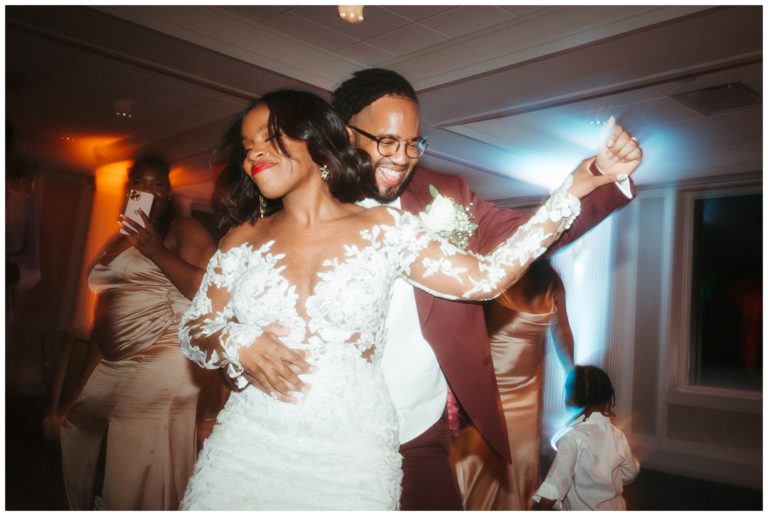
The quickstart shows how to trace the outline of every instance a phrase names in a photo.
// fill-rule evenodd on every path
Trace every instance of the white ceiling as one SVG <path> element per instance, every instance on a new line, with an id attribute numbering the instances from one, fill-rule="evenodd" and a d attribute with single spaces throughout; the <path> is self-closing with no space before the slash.
<path id="1" fill-rule="evenodd" d="M 762 170 L 762 6 L 459 6 L 455 5 L 365 6 L 366 22 L 353 26 L 338 19 L 335 6 L 236 6 L 8 6 L 5 10 L 6 52 L 6 111 L 16 130 L 18 149 L 46 167 L 87 174 L 100 165 L 150 150 L 162 153 L 184 170 L 185 184 L 176 187 L 187 195 L 205 199 L 210 189 L 209 155 L 224 129 L 251 98 L 282 87 L 307 89 L 328 98 L 331 90 L 355 70 L 375 65 L 398 70 L 416 86 L 422 107 L 422 131 L 431 142 L 422 164 L 436 170 L 464 175 L 476 191 L 489 200 L 542 196 L 598 144 L 600 123 L 613 113 L 641 139 L 646 157 L 635 178 L 640 187 Z M 758 93 L 754 105 L 707 115 L 676 100 L 672 95 L 739 81 Z M 130 112 L 131 118 L 117 116 L 115 112 Z"/>

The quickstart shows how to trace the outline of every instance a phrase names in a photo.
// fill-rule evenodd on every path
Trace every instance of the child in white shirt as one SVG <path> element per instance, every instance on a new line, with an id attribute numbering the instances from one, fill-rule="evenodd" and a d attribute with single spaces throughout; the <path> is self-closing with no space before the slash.
<path id="1" fill-rule="evenodd" d="M 594 510 L 626 510 L 626 504 L 622 495 L 623 487 L 635 479 L 639 471 L 639 465 L 632 454 L 624 434 L 611 424 L 610 417 L 614 415 L 611 410 L 615 403 L 614 392 L 610 379 L 604 371 L 594 366 L 576 366 L 566 381 L 566 404 L 583 409 L 557 441 L 557 454 L 545 480 L 533 497 L 536 504 L 533 509 Z"/>

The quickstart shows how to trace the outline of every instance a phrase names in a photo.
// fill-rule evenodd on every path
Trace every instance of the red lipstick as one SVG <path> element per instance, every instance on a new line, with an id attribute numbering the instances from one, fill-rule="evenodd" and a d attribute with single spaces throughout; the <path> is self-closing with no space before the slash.
<path id="1" fill-rule="evenodd" d="M 254 176 L 267 169 L 274 167 L 277 164 L 270 162 L 262 162 L 253 165 L 250 170 L 251 176 Z"/>

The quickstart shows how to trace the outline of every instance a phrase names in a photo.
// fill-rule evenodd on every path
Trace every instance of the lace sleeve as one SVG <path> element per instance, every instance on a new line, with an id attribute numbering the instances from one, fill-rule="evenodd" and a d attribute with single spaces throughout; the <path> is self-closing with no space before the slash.
<path id="1" fill-rule="evenodd" d="M 232 289 L 237 281 L 242 259 L 242 249 L 233 249 L 225 253 L 217 251 L 210 261 L 200 287 L 189 308 L 182 317 L 179 332 L 182 351 L 186 357 L 207 369 L 226 367 L 226 373 L 240 389 L 248 383 L 243 376 L 243 369 L 239 361 L 239 350 L 250 345 L 258 337 L 262 334 L 262 328 L 256 325 L 239 323 L 234 313 L 231 298 Z"/>
<path id="2" fill-rule="evenodd" d="M 580 212 L 580 201 L 567 192 L 573 179 L 569 176 L 565 183 L 540 207 L 532 218 L 518 228 L 513 235 L 503 242 L 490 254 L 483 256 L 459 248 L 428 230 L 416 216 L 403 214 L 397 226 L 395 258 L 399 274 L 415 286 L 438 297 L 455 300 L 459 299 L 477 301 L 491 299 L 499 295 L 518 279 L 530 264 L 538 257 L 568 229 Z"/>

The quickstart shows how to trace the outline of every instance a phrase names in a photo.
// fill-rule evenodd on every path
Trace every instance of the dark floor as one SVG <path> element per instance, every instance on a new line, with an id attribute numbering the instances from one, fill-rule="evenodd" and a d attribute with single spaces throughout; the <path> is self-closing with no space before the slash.
<path id="1" fill-rule="evenodd" d="M 62 479 L 59 452 L 52 439 L 46 439 L 41 425 L 41 415 L 45 408 L 43 404 L 35 400 L 6 396 L 6 489 L 5 494 L 6 510 L 66 510 L 67 506 Z M 650 470 L 642 470 L 635 482 L 624 489 L 629 510 L 762 510 L 762 491 L 742 488 L 678 476 Z"/>
<path id="2" fill-rule="evenodd" d="M 702 480 L 645 469 L 641 466 L 640 472 L 633 483 L 625 486 L 623 495 L 627 505 L 627 510 L 637 511 L 650 510 L 725 511 L 752 510 L 763 510 L 762 490 L 755 490 Z M 545 476 L 553 457 L 541 456 L 542 471 Z"/>
<path id="3" fill-rule="evenodd" d="M 37 399 L 6 396 L 5 427 L 5 510 L 68 510 L 65 492 L 64 492 L 59 449 L 54 439 L 43 435 L 42 414 L 46 411 L 43 402 Z"/>
<path id="4" fill-rule="evenodd" d="M 674 475 L 651 470 L 642 470 L 635 482 L 625 487 L 624 495 L 628 510 L 675 510 L 698 511 L 718 511 L 763 510 L 762 491 L 748 489 Z"/>

